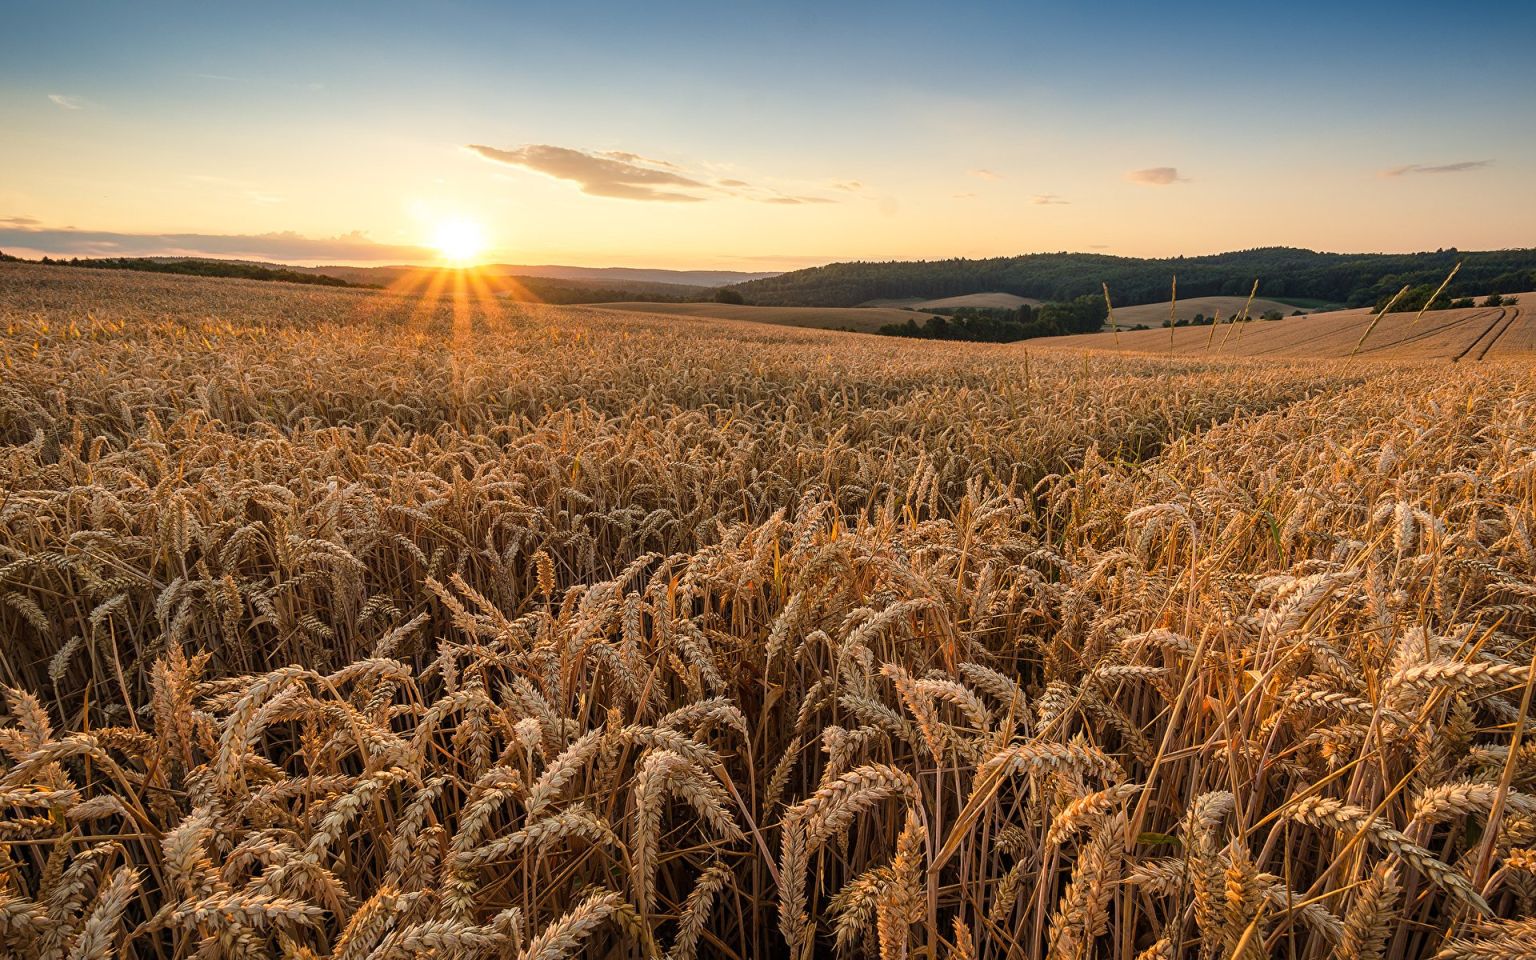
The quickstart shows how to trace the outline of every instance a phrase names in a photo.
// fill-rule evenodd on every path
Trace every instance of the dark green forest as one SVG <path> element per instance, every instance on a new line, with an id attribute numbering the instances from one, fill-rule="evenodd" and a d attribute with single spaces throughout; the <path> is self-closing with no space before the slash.
<path id="1" fill-rule="evenodd" d="M 59 259 L 44 257 L 38 262 L 48 265 L 161 273 L 260 280 L 337 287 L 366 286 L 330 276 L 235 261 L 208 259 L 163 260 L 148 258 L 82 258 Z M 5 257 L 10 261 L 21 258 Z"/>
<path id="2" fill-rule="evenodd" d="M 854 262 L 830 264 L 733 286 L 749 304 L 800 306 L 853 306 L 875 299 L 915 297 L 938 298 L 980 292 L 1004 292 L 1047 301 L 1063 302 L 1099 293 L 1106 282 L 1117 306 L 1167 301 L 1171 277 L 1177 275 L 1179 297 L 1246 296 L 1257 277 L 1260 297 L 1312 299 L 1354 307 L 1375 304 L 1407 285 L 1436 287 L 1459 261 L 1464 265 L 1445 295 L 1450 298 L 1536 289 L 1536 249 L 1472 252 L 1449 249 L 1409 254 L 1341 254 L 1275 247 L 1196 257 L 1145 259 L 1081 253 L 1057 253 L 977 260 Z"/>
<path id="3" fill-rule="evenodd" d="M 1101 328 L 1107 316 L 1107 307 L 1102 297 L 1084 296 L 1068 302 L 1049 303 L 1036 307 L 1024 304 L 1015 309 L 961 308 L 942 314 L 935 313 L 919 324 L 915 317 L 903 323 L 884 325 L 878 332 L 884 335 L 926 339 L 992 342 L 1010 342 L 1033 338 L 1095 332 Z"/>

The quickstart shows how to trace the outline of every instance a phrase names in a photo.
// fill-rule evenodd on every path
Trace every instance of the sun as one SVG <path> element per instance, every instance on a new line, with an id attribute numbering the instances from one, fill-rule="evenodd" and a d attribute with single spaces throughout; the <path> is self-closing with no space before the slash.
<path id="1" fill-rule="evenodd" d="M 440 222 L 434 231 L 432 243 L 444 260 L 458 266 L 473 265 L 486 248 L 484 232 L 478 223 L 468 220 L 457 219 Z"/>

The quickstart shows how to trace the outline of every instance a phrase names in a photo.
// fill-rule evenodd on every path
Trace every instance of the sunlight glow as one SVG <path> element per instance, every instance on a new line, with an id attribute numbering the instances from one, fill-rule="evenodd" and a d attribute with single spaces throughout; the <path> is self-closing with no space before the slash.
<path id="1" fill-rule="evenodd" d="M 444 260 L 458 266 L 475 265 L 477 258 L 487 249 L 484 233 L 479 224 L 469 220 L 457 219 L 440 222 L 434 232 L 432 243 Z"/>

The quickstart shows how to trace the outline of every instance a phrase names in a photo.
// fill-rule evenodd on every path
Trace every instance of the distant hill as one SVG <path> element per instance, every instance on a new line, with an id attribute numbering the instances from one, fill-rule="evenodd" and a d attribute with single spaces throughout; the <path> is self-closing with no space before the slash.
<path id="1" fill-rule="evenodd" d="M 537 265 L 489 264 L 477 268 L 480 273 L 500 276 L 575 281 L 580 281 L 610 289 L 643 289 L 646 285 L 661 284 L 669 286 L 694 288 L 695 295 L 700 290 L 770 278 L 779 274 L 771 272 L 756 272 L 589 267 Z M 293 269 L 338 277 L 353 282 L 381 285 L 387 285 L 404 275 L 424 268 L 409 265 L 369 266 L 326 265 Z"/>
<path id="2" fill-rule="evenodd" d="M 1028 341 L 1031 350 L 1083 349 L 1179 356 L 1250 356 L 1333 359 L 1353 357 L 1401 360 L 1443 359 L 1462 363 L 1529 357 L 1536 351 L 1536 293 L 1526 293 L 1499 307 L 1432 310 L 1420 317 L 1415 311 L 1395 312 L 1379 318 L 1370 308 L 1324 312 L 1270 322 L 1258 321 L 1235 325 L 1226 319 L 1219 327 L 1199 326 L 1065 336 Z"/>
<path id="3" fill-rule="evenodd" d="M 945 311 L 968 307 L 982 309 L 1001 309 L 1016 310 L 1020 305 L 1041 306 L 1043 301 L 1008 293 L 988 292 L 919 301 L 910 305 L 911 309 L 927 311 Z"/>
<path id="4" fill-rule="evenodd" d="M 294 283 L 311 285 L 347 287 L 364 285 L 344 278 L 302 271 L 280 265 L 249 261 L 200 258 L 153 257 L 145 258 L 79 258 L 59 259 L 44 257 L 40 262 L 47 265 L 92 269 L 108 269 Z M 0 259 L 29 262 L 1 254 Z"/>
<path id="5" fill-rule="evenodd" d="M 440 268 L 425 267 L 323 268 L 293 267 L 258 261 L 210 258 L 151 257 L 139 258 L 83 258 L 58 259 L 45 257 L 38 263 L 72 268 L 109 269 L 343 287 L 389 288 L 429 290 L 433 282 L 428 278 Z M 505 275 L 486 270 L 474 283 L 475 292 L 519 301 L 563 305 L 587 304 L 620 300 L 672 302 L 706 300 L 714 288 L 619 278 L 591 281 L 550 277 Z M 0 252 L 0 260 L 30 262 Z"/>
<path id="6" fill-rule="evenodd" d="M 551 265 L 527 266 L 496 264 L 485 269 L 509 275 L 603 282 L 610 285 L 622 282 L 660 283 L 711 288 L 737 284 L 775 277 L 780 272 L 759 272 L 651 269 L 612 267 L 595 268 Z"/>
<path id="7" fill-rule="evenodd" d="M 1250 318 L 1257 319 L 1268 313 L 1278 313 L 1282 316 L 1289 316 L 1296 312 L 1309 312 L 1287 303 L 1256 297 L 1249 306 L 1246 296 L 1208 297 L 1181 298 L 1171 307 L 1168 300 L 1150 304 L 1116 307 L 1115 312 L 1116 325 L 1121 328 L 1144 327 L 1161 328 L 1173 311 L 1177 321 L 1190 322 L 1198 315 L 1207 318 L 1219 316 L 1225 321 L 1241 314 L 1244 307 L 1248 306 Z"/>
<path id="8" fill-rule="evenodd" d="M 1516 292 L 1536 286 L 1536 248 L 1471 253 L 1451 249 L 1409 254 L 1343 254 L 1275 247 L 1196 257 L 1145 259 L 1081 253 L 1056 253 L 976 260 L 861 262 L 836 263 L 742 283 L 732 287 L 750 303 L 792 306 L 851 306 L 874 301 L 958 297 L 989 290 L 1049 302 L 1099 293 L 1107 282 L 1116 307 L 1167 301 L 1171 278 L 1177 274 L 1179 297 L 1246 296 L 1255 278 L 1260 281 L 1259 294 L 1270 299 L 1305 298 L 1356 306 L 1374 303 L 1406 284 L 1439 284 L 1458 261 L 1464 265 L 1447 294 L 1457 296 L 1488 292 Z"/>

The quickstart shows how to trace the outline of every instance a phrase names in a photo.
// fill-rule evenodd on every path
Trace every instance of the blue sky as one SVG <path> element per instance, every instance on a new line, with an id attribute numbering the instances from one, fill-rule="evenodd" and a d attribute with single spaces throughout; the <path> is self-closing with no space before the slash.
<path id="1" fill-rule="evenodd" d="M 1526 50 L 1536 4 L 1484 3 L 1457 10 L 1421 3 L 1251 5 L 1228 3 L 1054 4 L 364 4 L 11 4 L 0 42 L 0 182 L 0 247 L 87 253 L 193 250 L 198 244 L 281 259 L 395 259 L 427 244 L 439 222 L 474 220 L 498 259 L 687 266 L 786 266 L 829 259 L 998 255 L 1069 248 L 1158 256 L 1281 243 L 1344 251 L 1536 244 L 1536 64 Z"/>

